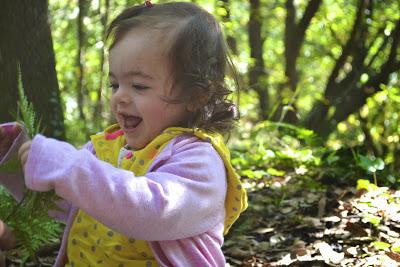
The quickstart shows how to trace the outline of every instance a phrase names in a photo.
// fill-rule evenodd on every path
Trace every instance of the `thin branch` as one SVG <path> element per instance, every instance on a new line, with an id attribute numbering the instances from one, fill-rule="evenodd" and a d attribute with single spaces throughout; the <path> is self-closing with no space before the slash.
<path id="1" fill-rule="evenodd" d="M 100 63 L 99 67 L 100 69 L 100 73 L 99 86 L 96 93 L 96 98 L 97 102 L 94 108 L 93 114 L 93 118 L 95 118 L 96 124 L 96 126 L 100 126 L 97 124 L 101 117 L 100 115 L 102 111 L 103 107 L 102 98 L 102 94 L 104 86 L 105 57 L 106 31 L 108 21 L 110 5 L 110 0 L 105 0 L 105 5 L 104 3 L 105 8 L 103 14 L 101 14 L 101 3 L 100 1 L 99 7 L 99 11 L 101 15 L 101 19 L 102 31 L 101 39 L 103 43 L 103 47 L 100 51 Z"/>
<path id="2" fill-rule="evenodd" d="M 83 110 L 84 102 L 84 91 L 85 93 L 84 84 L 84 73 L 85 51 L 85 33 L 84 29 L 83 20 L 86 15 L 86 5 L 85 0 L 79 0 L 79 13 L 77 19 L 77 26 L 78 44 L 78 48 L 76 62 L 78 69 L 78 82 L 76 90 L 77 94 L 77 98 L 79 114 L 80 119 L 85 122 L 86 118 Z"/>
<path id="3" fill-rule="evenodd" d="M 302 37 L 304 40 L 305 33 L 310 24 L 311 21 L 314 16 L 318 10 L 322 2 L 322 0 L 311 0 L 308 4 L 302 18 L 301 19 L 297 27 L 298 36 Z"/>

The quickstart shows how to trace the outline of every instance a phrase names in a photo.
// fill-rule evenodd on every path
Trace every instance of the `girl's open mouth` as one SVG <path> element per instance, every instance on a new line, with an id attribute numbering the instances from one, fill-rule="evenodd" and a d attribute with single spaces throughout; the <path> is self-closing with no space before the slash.
<path id="1" fill-rule="evenodd" d="M 142 120 L 142 118 L 135 116 L 128 115 L 124 114 L 122 114 L 123 122 L 123 126 L 124 130 L 131 130 L 135 128 L 139 125 Z"/>

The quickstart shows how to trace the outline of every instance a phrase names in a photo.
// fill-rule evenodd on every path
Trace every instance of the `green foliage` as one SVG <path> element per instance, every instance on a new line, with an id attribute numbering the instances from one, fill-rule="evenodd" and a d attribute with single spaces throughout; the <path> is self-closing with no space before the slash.
<path id="1" fill-rule="evenodd" d="M 352 115 L 346 121 L 339 124 L 337 132 L 332 135 L 327 144 L 337 149 L 348 147 L 356 147 L 360 150 L 362 155 L 370 155 L 371 161 L 375 158 L 380 158 L 384 164 L 384 170 L 379 170 L 379 179 L 381 185 L 389 185 L 398 187 L 400 184 L 400 159 L 397 155 L 400 150 L 400 133 L 398 125 L 400 124 L 400 106 L 398 101 L 400 98 L 400 86 L 389 85 L 391 86 L 382 86 L 382 91 L 367 100 L 367 104 L 360 110 L 359 114 Z M 373 176 L 373 172 L 369 172 L 369 175 Z"/>
<path id="2" fill-rule="evenodd" d="M 296 93 L 289 89 L 285 72 L 285 23 L 287 12 L 284 1 L 269 1 L 261 0 L 260 8 L 261 33 L 265 73 L 258 80 L 258 86 L 266 93 L 269 103 L 266 113 L 273 115 L 272 111 L 282 104 L 287 105 L 287 109 L 295 109 L 300 121 L 306 118 L 308 113 L 318 101 L 331 105 L 324 97 L 324 91 L 330 74 L 342 52 L 342 47 L 349 38 L 357 10 L 358 1 L 334 0 L 324 0 L 309 26 L 296 63 L 298 74 L 298 85 Z M 72 144 L 81 145 L 87 141 L 90 134 L 101 130 L 112 121 L 108 104 L 110 92 L 107 88 L 107 66 L 100 66 L 103 52 L 108 49 L 103 37 L 104 27 L 102 23 L 107 13 L 109 23 L 126 5 L 143 4 L 139 0 L 118 0 L 110 2 L 110 6 L 107 10 L 103 1 L 95 1 L 88 6 L 83 19 L 84 40 L 80 48 L 77 36 L 77 22 L 79 9 L 75 1 L 50 0 L 49 7 L 56 59 L 57 72 L 66 119 L 67 138 Z M 344 164 L 334 176 L 343 179 L 349 175 L 346 171 L 346 162 L 354 163 L 351 155 L 341 155 L 349 147 L 362 147 L 364 155 L 371 154 L 384 160 L 385 168 L 380 174 L 380 182 L 392 184 L 398 183 L 397 179 L 400 168 L 400 159 L 396 155 L 400 149 L 399 117 L 400 111 L 398 103 L 400 98 L 399 79 L 400 72 L 391 75 L 387 84 L 380 87 L 382 91 L 368 98 L 367 104 L 361 109 L 359 114 L 354 114 L 340 124 L 328 141 L 328 146 L 332 148 L 330 156 L 324 155 L 322 159 L 328 172 L 335 172 L 333 167 Z M 241 113 L 246 123 L 255 124 L 260 120 L 258 94 L 253 89 L 254 85 L 248 84 L 248 69 L 256 63 L 251 56 L 248 27 L 250 7 L 248 2 L 238 1 L 219 2 L 207 0 L 194 1 L 214 14 L 221 22 L 225 35 L 234 38 L 237 52 L 233 57 L 243 83 L 243 88 L 240 99 Z M 369 72 L 362 72 L 359 83 L 364 84 L 376 73 L 380 73 L 382 64 L 387 58 L 389 51 L 388 46 L 380 47 L 384 42 L 384 36 L 388 36 L 393 30 L 396 22 L 399 18 L 399 3 L 395 1 L 381 1 L 374 6 L 366 39 L 371 47 L 365 60 L 367 62 L 377 54 Z M 285 158 L 286 165 L 296 157 L 305 158 L 311 154 L 310 150 L 286 149 L 271 149 L 268 143 L 260 143 L 248 150 L 256 153 L 251 158 L 241 159 L 242 163 L 254 167 L 244 169 L 244 175 L 259 178 L 270 173 L 266 170 L 256 170 L 254 166 L 270 165 L 270 161 L 281 161 Z M 83 64 L 83 111 L 86 116 L 85 120 L 80 118 L 77 98 L 79 74 L 78 62 Z M 294 2 L 296 10 L 296 22 L 299 23 L 309 1 Z M 338 74 L 337 81 L 341 80 L 351 68 L 351 59 L 347 59 L 348 66 Z M 242 137 L 252 138 L 244 127 Z M 100 113 L 93 112 L 100 102 L 102 108 Z M 361 166 L 349 166 L 353 171 Z M 78 58 L 79 51 L 83 51 L 82 58 Z M 267 164 L 262 164 L 262 159 L 267 159 Z M 299 132 L 292 136 L 301 137 Z M 310 138 L 319 143 L 318 138 Z M 275 170 L 282 171 L 279 165 Z M 168 1 L 160 0 L 155 4 Z M 97 96 L 100 89 L 101 99 Z M 288 127 L 281 126 L 279 131 Z M 321 148 L 313 147 L 321 152 Z M 271 152 L 277 155 L 271 157 Z M 289 140 L 282 140 L 283 144 Z"/>
<path id="3" fill-rule="evenodd" d="M 385 166 L 385 164 L 383 160 L 379 158 L 371 158 L 363 155 L 359 155 L 356 157 L 358 166 L 362 168 L 364 170 L 373 174 L 374 182 L 376 186 L 378 184 L 377 179 L 376 172 L 379 170 L 383 170 Z"/>
<path id="4" fill-rule="evenodd" d="M 303 185 L 309 188 L 317 188 L 321 185 L 314 177 L 329 184 L 354 184 L 358 181 L 358 187 L 369 188 L 378 184 L 378 170 L 380 184 L 396 186 L 400 175 L 393 174 L 388 175 L 384 173 L 386 163 L 380 158 L 367 156 L 363 147 L 342 147 L 338 149 L 326 146 L 312 131 L 289 124 L 265 121 L 253 126 L 249 125 L 245 131 L 246 124 L 241 124 L 242 128 L 234 136 L 231 141 L 232 153 L 232 162 L 241 176 L 253 180 L 269 179 L 273 177 L 280 177 L 288 175 L 302 177 L 304 181 Z M 371 177 L 375 182 L 371 185 L 368 180 L 360 180 L 359 177 Z"/>
<path id="5" fill-rule="evenodd" d="M 371 184 L 369 180 L 362 179 L 358 179 L 360 180 L 357 180 L 357 188 L 358 190 L 363 189 L 364 189 L 368 191 L 373 191 L 378 189 L 378 188 L 375 184 Z"/>
<path id="6" fill-rule="evenodd" d="M 377 242 L 372 242 L 372 244 L 370 244 L 376 248 L 376 249 L 381 250 L 386 250 L 391 247 L 391 244 L 385 242 L 379 241 L 375 241 Z"/>
<path id="7" fill-rule="evenodd" d="M 26 190 L 24 197 L 19 203 L 8 193 L 2 188 L 0 188 L 0 199 L 3 199 L 0 203 L 0 216 L 14 231 L 24 261 L 30 257 L 36 260 L 35 253 L 37 249 L 49 242 L 60 234 L 61 230 L 59 223 L 54 222 L 48 215 L 48 209 L 56 209 L 54 202 L 57 198 L 53 192 L 48 192 L 42 193 Z M 28 134 L 31 137 L 40 132 L 40 123 L 37 123 L 36 116 L 31 103 L 29 103 L 23 89 L 21 81 L 19 81 L 19 101 L 18 103 L 20 111 L 18 121 L 26 127 Z M 13 164 L 21 164 L 15 160 L 12 160 Z"/>
<path id="8" fill-rule="evenodd" d="M 35 252 L 44 245 L 58 238 L 61 233 L 61 228 L 60 224 L 49 218 L 47 214 L 47 204 L 45 208 L 39 202 L 39 198 L 31 196 L 25 198 L 22 203 L 17 203 L 12 196 L 1 187 L 0 188 L 0 199 L 2 200 L 0 203 L 0 216 L 13 231 L 17 239 L 17 243 L 20 255 L 23 262 L 27 260 L 30 256 L 34 260 L 36 259 Z"/>
<path id="9" fill-rule="evenodd" d="M 247 131 L 241 131 L 239 136 L 236 140 L 232 140 L 232 162 L 238 170 L 240 175 L 252 179 L 259 179 L 274 176 L 279 177 L 292 172 L 304 174 L 311 169 L 316 168 L 321 165 L 321 158 L 326 150 L 324 147 L 315 145 L 320 143 L 312 131 L 284 123 L 265 121 L 254 126 Z"/>
<path id="10" fill-rule="evenodd" d="M 382 159 L 378 158 L 371 158 L 360 154 L 359 156 L 358 154 L 358 165 L 363 169 L 366 171 L 373 173 L 375 173 L 379 170 L 383 170 L 385 166 L 384 162 Z"/>
<path id="11" fill-rule="evenodd" d="M 18 100 L 19 112 L 18 121 L 24 125 L 26 129 L 29 136 L 32 137 L 37 134 L 39 133 L 40 126 L 40 122 L 39 121 L 36 125 L 36 117 L 32 104 L 28 102 L 27 98 L 24 92 L 21 79 L 18 80 L 19 84 L 18 88 L 19 102 Z"/>

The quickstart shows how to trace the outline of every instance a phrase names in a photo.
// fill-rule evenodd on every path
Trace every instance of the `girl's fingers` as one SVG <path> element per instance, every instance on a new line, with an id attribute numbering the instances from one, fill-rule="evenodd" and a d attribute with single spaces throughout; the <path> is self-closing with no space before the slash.
<path id="1" fill-rule="evenodd" d="M 15 247 L 16 243 L 15 237 L 13 233 L 10 228 L 8 228 L 6 224 L 0 220 L 0 251 L 3 250 L 9 250 Z"/>
<path id="2" fill-rule="evenodd" d="M 0 249 L 0 267 L 6 267 L 5 257 L 2 251 Z"/>
<path id="3" fill-rule="evenodd" d="M 21 161 L 22 166 L 25 167 L 25 164 L 27 160 L 28 154 L 28 152 L 22 154 L 20 159 Z"/>
<path id="4" fill-rule="evenodd" d="M 20 148 L 18 152 L 18 156 L 20 159 L 23 167 L 24 167 L 28 157 L 31 145 L 31 141 L 27 141 L 29 142 L 25 142 Z"/>

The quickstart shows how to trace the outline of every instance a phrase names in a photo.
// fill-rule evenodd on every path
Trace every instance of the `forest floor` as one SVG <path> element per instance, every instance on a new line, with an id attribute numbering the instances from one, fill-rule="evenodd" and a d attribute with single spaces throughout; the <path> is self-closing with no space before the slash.
<path id="1" fill-rule="evenodd" d="M 364 180 L 360 189 L 347 185 L 325 185 L 312 180 L 297 179 L 288 176 L 266 181 L 254 182 L 247 187 L 256 188 L 249 192 L 249 208 L 242 216 L 233 232 L 228 236 L 224 245 L 224 251 L 230 266 L 386 266 L 400 266 L 400 191 L 392 190 L 382 187 L 378 187 Z"/>
<path id="2" fill-rule="evenodd" d="M 363 186 L 369 189 L 362 188 L 358 190 L 354 187 L 334 184 L 327 185 L 308 179 L 298 179 L 287 176 L 264 180 L 246 183 L 249 190 L 249 207 L 236 224 L 226 239 L 224 246 L 224 252 L 228 262 L 227 266 L 384 266 L 400 266 L 400 192 L 382 187 L 376 187 L 368 182 Z M 58 244 L 44 247 L 38 254 L 40 263 L 28 262 L 22 266 L 52 266 L 58 249 Z M 15 254 L 8 258 L 8 266 L 21 266 L 21 262 Z"/>

